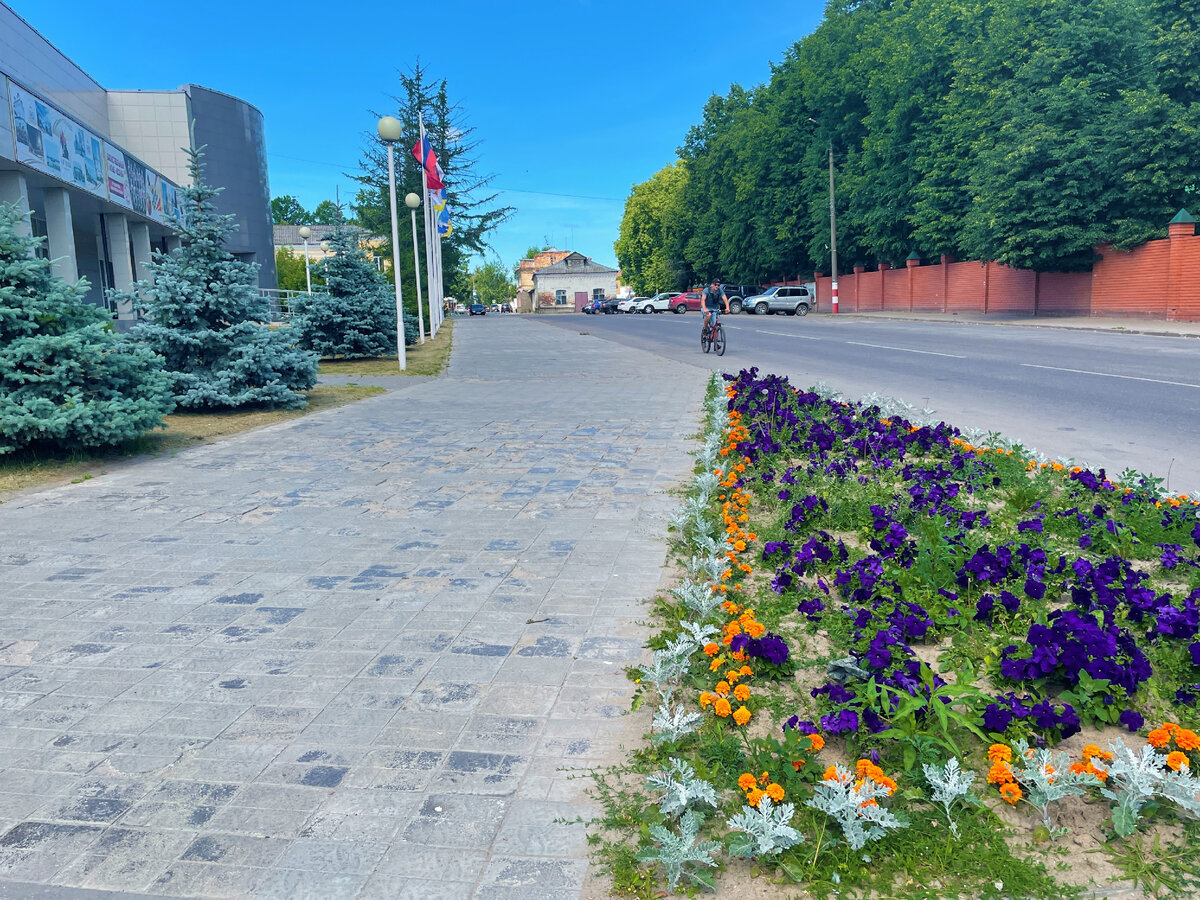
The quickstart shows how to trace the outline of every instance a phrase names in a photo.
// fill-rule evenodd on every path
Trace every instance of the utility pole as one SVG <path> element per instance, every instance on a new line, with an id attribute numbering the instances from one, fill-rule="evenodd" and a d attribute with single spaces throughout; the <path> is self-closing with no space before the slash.
<path id="1" fill-rule="evenodd" d="M 832 139 L 830 139 L 828 152 L 829 172 L 830 198 L 831 261 L 831 270 L 832 280 L 831 285 L 832 311 L 835 315 L 839 312 L 838 279 L 837 238 L 834 179 L 834 162 L 832 144 Z"/>

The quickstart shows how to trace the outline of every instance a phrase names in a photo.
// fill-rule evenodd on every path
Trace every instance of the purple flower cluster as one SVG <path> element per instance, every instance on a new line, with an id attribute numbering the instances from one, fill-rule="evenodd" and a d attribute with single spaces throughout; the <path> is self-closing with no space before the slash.
<path id="1" fill-rule="evenodd" d="M 1039 729 L 1057 731 L 1063 739 L 1081 731 L 1081 722 L 1074 708 L 1069 704 L 1055 704 L 1048 700 L 1036 700 L 1010 693 L 995 697 L 995 702 L 988 705 L 983 714 L 984 729 L 997 734 L 1003 734 L 1014 721 L 1029 720 Z"/>
<path id="2" fill-rule="evenodd" d="M 764 660 L 774 666 L 782 666 L 789 660 L 789 649 L 783 638 L 771 632 L 767 632 L 760 638 L 753 638 L 743 633 L 737 634 L 731 639 L 730 649 L 735 652 L 744 652 L 747 656 Z"/>

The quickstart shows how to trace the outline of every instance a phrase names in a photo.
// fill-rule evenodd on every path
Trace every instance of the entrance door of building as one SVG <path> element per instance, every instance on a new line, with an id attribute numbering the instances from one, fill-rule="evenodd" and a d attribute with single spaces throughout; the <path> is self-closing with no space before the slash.
<path id="1" fill-rule="evenodd" d="M 585 291 L 575 291 L 574 296 L 575 310 L 578 312 L 582 311 L 589 301 L 589 294 Z"/>

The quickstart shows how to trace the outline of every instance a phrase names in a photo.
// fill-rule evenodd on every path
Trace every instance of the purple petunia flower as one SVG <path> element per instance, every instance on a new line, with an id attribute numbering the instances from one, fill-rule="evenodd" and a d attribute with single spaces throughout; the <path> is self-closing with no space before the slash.
<path id="1" fill-rule="evenodd" d="M 1120 715 L 1119 719 L 1120 723 L 1126 726 L 1130 732 L 1136 732 L 1144 725 L 1144 719 L 1142 715 L 1133 709 L 1126 709 Z"/>

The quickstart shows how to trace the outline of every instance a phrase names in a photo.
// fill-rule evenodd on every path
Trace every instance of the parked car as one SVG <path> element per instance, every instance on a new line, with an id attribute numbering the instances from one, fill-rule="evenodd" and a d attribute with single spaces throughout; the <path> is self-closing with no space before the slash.
<path id="1" fill-rule="evenodd" d="M 702 302 L 702 291 L 691 291 L 673 295 L 669 301 L 669 308 L 678 314 L 683 314 L 690 310 L 700 310 Z"/>
<path id="2" fill-rule="evenodd" d="M 649 298 L 639 298 L 641 302 L 637 310 L 644 314 L 659 313 L 667 311 L 671 309 L 670 302 L 673 297 L 677 296 L 677 292 L 671 291 L 667 292 L 660 292 Z"/>
<path id="3" fill-rule="evenodd" d="M 720 284 L 729 303 L 731 313 L 736 314 L 741 312 L 745 303 L 745 298 L 761 294 L 762 290 L 761 286 L 753 284 Z"/>
<path id="4" fill-rule="evenodd" d="M 630 297 L 632 298 L 621 299 L 618 304 L 617 308 L 618 312 L 629 314 L 636 312 L 640 304 L 649 298 L 639 297 Z"/>
<path id="5" fill-rule="evenodd" d="M 467 313 L 468 309 L 466 304 L 460 302 L 455 305 L 455 311 L 459 313 Z"/>
<path id="6" fill-rule="evenodd" d="M 618 306 L 620 302 L 620 298 L 614 297 L 604 297 L 600 299 L 597 311 L 604 314 L 613 314 L 618 312 Z"/>
<path id="7" fill-rule="evenodd" d="M 471 316 L 480 315 L 486 315 L 487 309 L 483 304 L 477 303 L 472 303 L 469 310 Z"/>
<path id="8" fill-rule="evenodd" d="M 815 299 L 806 286 L 779 286 L 773 287 L 760 294 L 746 298 L 743 303 L 744 308 L 757 314 L 782 313 L 804 316 L 815 306 Z"/>

